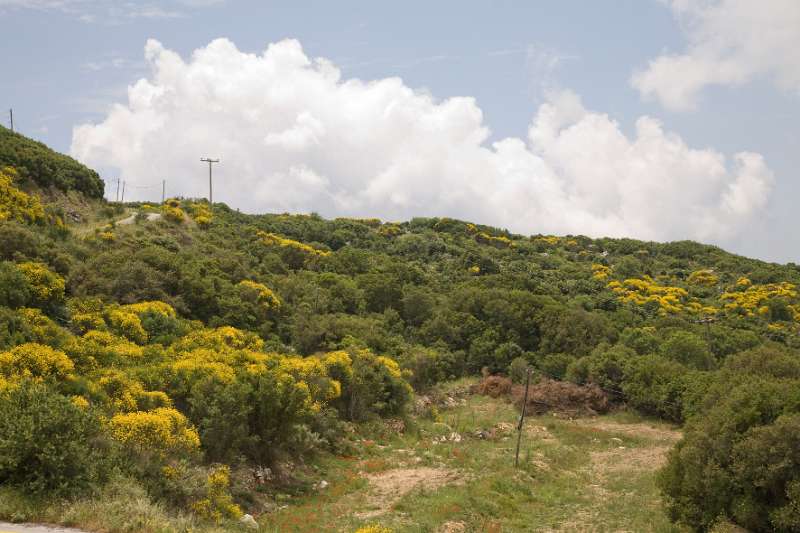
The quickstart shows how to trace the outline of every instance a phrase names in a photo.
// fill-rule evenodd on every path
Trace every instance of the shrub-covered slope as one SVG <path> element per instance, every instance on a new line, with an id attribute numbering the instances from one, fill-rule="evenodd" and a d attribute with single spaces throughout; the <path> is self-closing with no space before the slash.
<path id="1" fill-rule="evenodd" d="M 55 187 L 63 191 L 70 190 L 76 190 L 92 198 L 103 198 L 104 185 L 98 174 L 70 157 L 53 151 L 43 144 L 35 141 L 0 125 L 0 167 L 10 166 L 15 168 L 23 180 L 30 180 L 40 187 L 45 188 Z"/>
<path id="2" fill-rule="evenodd" d="M 404 417 L 413 388 L 423 389 L 441 381 L 485 371 L 520 376 L 529 365 L 541 376 L 599 387 L 610 401 L 679 423 L 686 422 L 686 436 L 673 453 L 660 478 L 671 517 L 699 530 L 727 518 L 754 530 L 796 531 L 800 514 L 800 469 L 796 459 L 800 385 L 798 267 L 760 262 L 693 242 L 658 243 L 577 236 L 515 235 L 503 230 L 445 218 L 421 218 L 399 223 L 367 219 L 324 219 L 315 215 L 245 215 L 223 205 L 175 198 L 162 206 L 128 204 L 137 214 L 133 224 L 114 224 L 123 217 L 123 207 L 105 205 L 95 215 L 109 222 L 91 230 L 15 213 L 35 212 L 33 198 L 14 195 L 8 208 L 0 209 L 0 424 L 0 481 L 37 493 L 69 493 L 103 486 L 112 475 L 126 475 L 142 484 L 153 499 L 165 501 L 213 521 L 234 518 L 253 501 L 230 487 L 241 464 L 255 468 L 346 446 L 347 424 L 376 417 Z M 47 161 L 67 161 L 30 142 L 39 152 L 17 150 L 25 141 L 3 130 L 0 140 L 0 160 L 39 169 L 6 171 L 11 189 L 19 175 L 98 195 L 90 179 L 62 178 Z M 42 423 L 65 428 L 53 440 L 28 438 Z M 12 162 L 1 154 L 25 152 Z"/>

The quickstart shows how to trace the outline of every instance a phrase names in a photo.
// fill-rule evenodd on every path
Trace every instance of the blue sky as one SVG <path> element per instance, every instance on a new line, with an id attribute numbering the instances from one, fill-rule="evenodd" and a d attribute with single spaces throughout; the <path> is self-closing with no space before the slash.
<path id="1" fill-rule="evenodd" d="M 248 211 L 317 211 L 326 216 L 353 215 L 405 218 L 416 215 L 451 215 L 527 233 L 567 232 L 664 240 L 690 238 L 716 243 L 738 253 L 781 262 L 800 260 L 800 237 L 794 228 L 794 204 L 800 193 L 796 169 L 800 167 L 800 59 L 800 14 L 793 0 L 481 2 L 265 2 L 196 0 L 116 3 L 91 0 L 0 0 L 0 22 L 4 26 L 0 106 L 14 108 L 16 129 L 95 166 L 109 180 L 122 175 L 136 198 L 158 197 L 157 189 L 136 189 L 167 179 L 171 194 L 203 195 L 201 155 L 220 156 L 218 199 Z M 325 57 L 339 77 L 312 61 Z M 346 83 L 353 78 L 365 83 L 351 90 Z M 128 88 L 145 79 L 129 100 Z"/>

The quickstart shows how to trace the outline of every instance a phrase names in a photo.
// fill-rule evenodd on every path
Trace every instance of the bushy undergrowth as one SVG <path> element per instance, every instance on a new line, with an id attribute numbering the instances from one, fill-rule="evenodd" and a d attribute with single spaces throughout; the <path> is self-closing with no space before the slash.
<path id="1" fill-rule="evenodd" d="M 686 426 L 686 435 L 664 471 L 662 486 L 673 517 L 699 530 L 725 519 L 756 530 L 797 528 L 798 468 L 790 452 L 796 448 L 800 268 L 762 263 L 692 242 L 657 243 L 577 236 L 515 235 L 507 231 L 446 218 L 419 218 L 400 223 L 353 219 L 325 220 L 316 215 L 245 215 L 220 204 L 173 198 L 161 207 L 162 221 L 139 217 L 134 225 L 107 225 L 89 236 L 52 215 L 41 199 L 22 190 L 25 185 L 62 188 L 99 197 L 103 190 L 94 172 L 0 128 L 0 166 L 15 165 L 2 184 L 11 200 L 0 207 L 0 389 L 2 393 L 0 479 L 41 495 L 102 486 L 105 460 L 120 452 L 114 466 L 155 498 L 216 521 L 230 515 L 219 508 L 243 503 L 211 490 L 207 478 L 223 465 L 259 468 L 341 446 L 348 425 L 382 417 L 403 417 L 414 392 L 465 375 L 508 373 L 512 379 L 493 376 L 483 382 L 486 394 L 506 395 L 525 380 L 529 367 L 536 372 L 534 399 L 544 406 L 556 397 L 600 411 L 619 403 Z M 25 438 L 46 427 L 61 427 L 54 448 Z M 121 216 L 124 209 L 107 206 L 101 218 Z M 176 479 L 192 488 L 179 496 Z M 159 207 L 136 205 L 140 212 L 154 213 Z"/>

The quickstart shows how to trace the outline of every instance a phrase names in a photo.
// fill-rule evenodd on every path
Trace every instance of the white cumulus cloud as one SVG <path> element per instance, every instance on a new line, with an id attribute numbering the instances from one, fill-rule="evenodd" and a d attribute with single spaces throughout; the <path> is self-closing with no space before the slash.
<path id="1" fill-rule="evenodd" d="M 650 61 L 648 67 L 632 75 L 631 83 L 647 99 L 655 98 L 668 108 L 675 110 L 685 110 L 695 107 L 699 91 L 710 85 L 741 85 L 761 76 L 770 78 L 780 89 L 800 93 L 800 0 L 665 0 L 687 33 L 688 45 L 684 53 L 665 53 Z"/>
<path id="2" fill-rule="evenodd" d="M 639 117 L 633 136 L 627 136 L 610 116 L 585 109 L 579 97 L 568 91 L 554 92 L 534 115 L 527 138 L 509 138 L 488 144 L 489 132 L 474 98 L 454 97 L 439 101 L 426 93 L 408 88 L 399 77 L 374 80 L 344 79 L 331 61 L 309 58 L 295 39 L 272 44 L 261 54 L 241 53 L 230 40 L 219 39 L 196 51 L 188 61 L 151 39 L 144 52 L 153 69 L 151 75 L 129 87 L 127 102 L 116 104 L 101 123 L 78 125 L 73 132 L 72 155 L 91 166 L 116 168 L 130 185 L 157 182 L 166 177 L 170 194 L 205 195 L 205 171 L 200 156 L 222 157 L 215 169 L 215 199 L 250 212 L 318 212 L 327 216 L 376 216 L 389 221 L 418 216 L 450 216 L 508 228 L 521 233 L 575 233 L 661 239 L 693 238 L 720 241 L 733 236 L 766 207 L 772 185 L 772 174 L 759 153 L 739 153 L 728 157 L 711 149 L 693 149 L 651 117 Z M 131 200 L 146 193 L 132 188 Z"/>

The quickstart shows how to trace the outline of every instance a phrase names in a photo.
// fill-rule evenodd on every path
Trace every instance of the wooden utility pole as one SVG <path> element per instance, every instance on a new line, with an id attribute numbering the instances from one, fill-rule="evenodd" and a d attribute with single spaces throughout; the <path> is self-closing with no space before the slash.
<path id="1" fill-rule="evenodd" d="M 120 183 L 120 178 L 117 178 L 117 183 L 115 199 L 116 202 L 119 202 Z"/>
<path id="2" fill-rule="evenodd" d="M 13 107 L 12 109 L 9 109 L 10 121 L 10 127 L 12 132 L 14 132 L 13 112 Z"/>
<path id="3" fill-rule="evenodd" d="M 711 323 L 716 322 L 716 318 L 712 316 L 707 316 L 694 321 L 696 323 L 701 324 L 705 324 L 706 328 L 706 341 L 710 347 L 711 339 L 711 328 L 710 330 Z"/>
<path id="4" fill-rule="evenodd" d="M 515 468 L 518 468 L 519 460 L 519 454 L 521 441 L 521 437 L 525 418 L 531 373 L 531 368 L 527 368 L 526 379 L 524 398 L 521 411 L 521 414 L 517 428 L 518 432 L 518 436 L 515 455 Z"/>
<path id="5" fill-rule="evenodd" d="M 122 193 L 121 202 L 124 203 L 125 184 L 125 181 L 122 181 Z"/>
<path id="6" fill-rule="evenodd" d="M 165 180 L 162 180 L 162 205 L 165 201 Z"/>
<path id="7" fill-rule="evenodd" d="M 220 159 L 201 158 L 201 162 L 207 162 L 209 165 L 209 206 L 211 207 L 213 204 L 213 199 L 212 176 L 212 165 L 215 163 L 219 163 Z"/>

